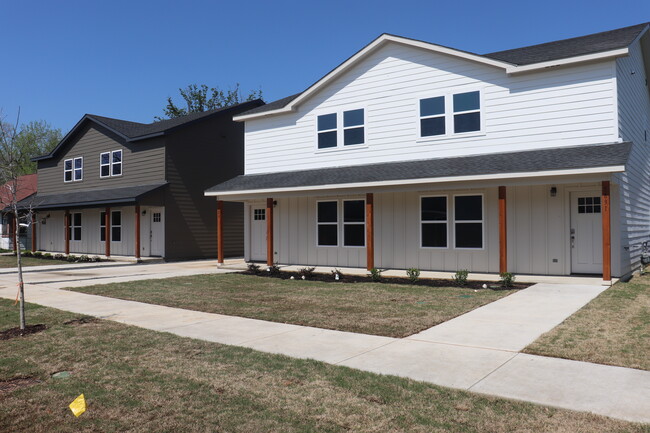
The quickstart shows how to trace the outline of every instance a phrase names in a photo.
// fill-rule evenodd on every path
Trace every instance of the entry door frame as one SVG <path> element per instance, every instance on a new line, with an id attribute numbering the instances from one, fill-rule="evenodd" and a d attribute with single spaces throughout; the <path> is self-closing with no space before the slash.
<path id="1" fill-rule="evenodd" d="M 150 256 L 165 257 L 165 216 L 164 207 L 150 207 L 148 213 L 149 211 L 150 231 L 149 241 L 150 249 L 149 247 Z M 159 228 L 159 234 L 158 232 L 159 239 L 160 251 L 156 251 L 154 247 L 157 242 L 154 241 L 154 237 L 157 235 L 154 232 L 154 227 Z M 154 222 L 153 219 L 155 213 L 160 213 L 161 217 L 161 222 Z"/>
<path id="2" fill-rule="evenodd" d="M 573 205 L 572 199 L 573 193 L 584 193 L 593 192 L 600 197 L 602 196 L 602 188 L 601 181 L 596 181 L 594 186 L 570 187 L 564 188 L 565 200 L 565 231 L 566 235 L 565 250 L 565 264 L 566 274 L 570 275 L 574 273 L 572 263 L 571 233 Z M 601 212 L 601 219 L 602 217 L 602 210 Z"/>
<path id="3" fill-rule="evenodd" d="M 249 223 L 249 235 L 250 233 L 249 242 L 250 253 L 249 260 L 252 261 L 261 261 L 266 262 L 267 259 L 266 254 L 266 218 L 268 217 L 266 214 L 266 205 L 262 202 L 258 202 L 254 203 L 251 203 L 248 207 L 247 215 Z M 258 246 L 262 253 L 258 255 L 255 254 L 256 230 L 256 224 L 263 225 L 263 235 L 261 239 L 262 243 Z M 264 221 L 256 221 L 254 216 L 256 209 L 263 209 L 265 217 Z"/>

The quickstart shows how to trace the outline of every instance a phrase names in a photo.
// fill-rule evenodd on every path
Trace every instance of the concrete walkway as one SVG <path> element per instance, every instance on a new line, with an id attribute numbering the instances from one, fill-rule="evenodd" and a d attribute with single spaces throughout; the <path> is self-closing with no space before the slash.
<path id="1" fill-rule="evenodd" d="M 521 354 L 519 350 L 556 325 L 599 294 L 605 288 L 599 285 L 569 286 L 538 284 L 415 335 L 402 339 L 358 334 L 178 309 L 61 290 L 56 288 L 133 279 L 152 278 L 154 270 L 165 276 L 187 273 L 224 272 L 205 263 L 195 262 L 189 267 L 178 264 L 133 266 L 127 274 L 123 268 L 112 268 L 113 276 L 100 272 L 95 278 L 80 271 L 72 275 L 54 271 L 29 275 L 26 291 L 29 302 L 182 336 L 220 343 L 249 347 L 257 350 L 302 358 L 308 358 L 382 374 L 390 374 L 481 393 L 575 410 L 586 411 L 631 421 L 650 423 L 650 372 L 588 363 Z M 15 280 L 3 274 L 0 278 L 0 297 L 15 298 Z M 120 276 L 113 275 L 119 269 Z"/>

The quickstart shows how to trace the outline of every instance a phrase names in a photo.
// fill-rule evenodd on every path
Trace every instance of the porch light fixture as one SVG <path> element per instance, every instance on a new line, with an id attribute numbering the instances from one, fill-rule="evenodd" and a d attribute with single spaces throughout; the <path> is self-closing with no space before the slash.
<path id="1" fill-rule="evenodd" d="M 557 193 L 557 188 L 554 186 L 550 188 L 550 196 L 552 197 L 556 197 Z"/>
<path id="2" fill-rule="evenodd" d="M 146 215 L 146 210 L 143 210 L 142 213 L 143 216 Z"/>

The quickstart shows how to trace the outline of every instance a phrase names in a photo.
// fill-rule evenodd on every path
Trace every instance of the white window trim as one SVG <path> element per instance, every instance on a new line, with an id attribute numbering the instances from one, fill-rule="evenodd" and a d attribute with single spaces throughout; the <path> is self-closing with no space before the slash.
<path id="1" fill-rule="evenodd" d="M 341 211 L 341 229 L 340 227 L 343 248 L 350 248 L 355 249 L 366 248 L 367 244 L 366 233 L 366 217 L 365 212 L 366 202 L 364 198 L 359 198 L 357 199 L 353 198 L 348 199 L 344 199 L 340 202 L 342 202 L 340 213 Z M 346 201 L 363 201 L 364 219 L 363 223 L 355 222 L 350 222 L 346 223 L 344 220 L 344 205 Z M 364 245 L 360 246 L 351 246 L 345 245 L 345 225 L 363 225 L 364 229 L 363 231 L 364 235 Z"/>
<path id="2" fill-rule="evenodd" d="M 445 194 L 440 194 L 436 195 L 421 195 L 419 198 L 419 243 L 421 249 L 432 250 L 450 250 L 450 242 L 451 238 L 450 233 L 450 217 L 449 196 Z M 422 221 L 422 198 L 434 198 L 436 197 L 444 197 L 446 205 L 446 219 L 443 221 Z M 431 247 L 422 245 L 422 230 L 423 224 L 446 224 L 447 240 L 447 245 L 444 247 Z"/>
<path id="3" fill-rule="evenodd" d="M 73 168 L 72 178 L 74 182 L 82 181 L 83 179 L 84 166 L 83 157 L 76 157 L 74 158 L 73 159 L 73 165 L 72 170 Z M 81 170 L 81 176 L 78 180 L 76 177 L 76 160 L 81 160 L 81 168 L 78 170 Z"/>
<path id="4" fill-rule="evenodd" d="M 64 166 L 64 183 L 74 182 L 74 158 L 71 159 L 66 159 L 65 158 L 63 168 Z M 66 169 L 66 164 L 69 160 L 70 162 L 71 169 L 69 170 Z M 66 173 L 70 171 L 70 180 L 66 180 Z"/>
<path id="5" fill-rule="evenodd" d="M 81 242 L 83 238 L 82 230 L 83 222 L 83 216 L 81 212 L 73 212 L 75 213 L 70 213 L 70 233 L 69 240 L 73 242 Z M 80 215 L 81 225 L 78 226 L 74 225 L 74 219 L 76 214 Z M 75 228 L 79 228 L 80 230 L 80 238 L 78 239 L 74 239 Z"/>
<path id="6" fill-rule="evenodd" d="M 415 102 L 415 107 L 417 115 L 417 133 L 416 142 L 422 142 L 437 141 L 456 138 L 463 138 L 486 135 L 485 128 L 485 105 L 484 101 L 485 87 L 470 87 L 468 88 L 457 88 L 443 92 L 427 94 L 417 98 Z M 444 116 L 445 118 L 445 134 L 430 136 L 422 136 L 421 125 L 421 119 L 442 117 L 443 115 L 420 116 L 420 100 L 438 97 L 444 97 L 445 109 Z M 477 131 L 472 131 L 457 133 L 454 132 L 454 115 L 459 114 L 473 113 L 471 112 L 480 112 L 480 129 Z M 453 110 L 453 95 L 466 93 L 479 91 L 479 102 L 480 106 L 478 110 L 469 110 L 456 113 Z"/>
<path id="7" fill-rule="evenodd" d="M 340 215 L 340 207 L 339 200 L 335 199 L 328 200 L 324 199 L 322 200 L 317 200 L 316 203 L 316 246 L 320 248 L 338 248 L 340 245 Z M 336 212 L 337 220 L 335 223 L 331 222 L 318 222 L 318 204 L 322 202 L 335 202 L 337 207 Z M 319 242 L 318 230 L 320 225 L 335 225 L 337 228 L 337 241 L 336 245 L 320 245 Z"/>
<path id="8" fill-rule="evenodd" d="M 485 193 L 464 193 L 462 194 L 454 194 L 452 199 L 453 213 L 453 224 L 452 228 L 453 236 L 453 247 L 455 250 L 470 251 L 482 251 L 486 249 L 485 234 L 486 217 L 485 212 Z M 456 247 L 456 223 L 460 224 L 469 223 L 481 223 L 482 235 L 482 248 L 474 248 Z M 456 221 L 456 215 L 455 198 L 462 196 L 481 196 L 481 202 L 482 220 L 468 220 Z"/>
<path id="9" fill-rule="evenodd" d="M 105 227 L 106 229 L 105 220 L 105 215 L 104 216 L 104 218 L 102 218 L 102 214 L 105 214 L 106 211 L 100 211 L 100 225 L 99 242 L 104 242 L 107 240 L 102 241 L 101 238 L 102 234 L 106 235 L 105 234 Z"/>
<path id="10" fill-rule="evenodd" d="M 111 176 L 111 152 L 101 152 L 99 158 L 100 172 L 99 170 L 100 178 L 107 178 Z M 103 164 L 102 161 L 102 156 L 104 155 L 108 155 L 109 160 L 107 164 Z M 108 175 L 103 176 L 102 173 L 102 167 L 104 167 L 105 166 L 109 167 L 108 168 Z"/>
<path id="11" fill-rule="evenodd" d="M 122 224 L 121 225 L 123 215 L 121 210 L 116 211 L 112 210 L 111 209 L 110 222 L 111 226 L 110 235 L 110 241 L 111 243 L 116 242 L 122 242 L 123 235 Z M 120 229 L 120 240 L 116 241 L 113 238 L 113 228 L 115 227 L 119 227 Z M 120 224 L 118 225 L 113 224 L 113 213 L 120 213 Z"/>
<path id="12" fill-rule="evenodd" d="M 368 147 L 367 107 L 354 106 L 343 109 L 332 110 L 315 113 L 315 141 L 314 145 L 315 153 L 325 153 L 342 151 L 350 149 L 363 149 Z M 349 145 L 344 145 L 344 130 L 349 129 L 360 128 L 364 127 L 364 142 L 359 144 Z M 337 131 L 337 146 L 333 147 L 320 149 L 318 146 L 318 133 Z M 363 110 L 363 123 L 364 124 L 346 127 L 344 125 L 344 112 L 359 110 Z M 318 117 L 329 114 L 336 114 L 337 124 L 336 129 L 318 130 Z"/>
<path id="13" fill-rule="evenodd" d="M 124 153 L 122 149 L 117 150 L 111 151 L 110 156 L 110 176 L 113 177 L 121 177 L 123 173 L 124 163 L 123 165 L 124 157 Z M 120 163 L 116 163 L 120 165 L 120 174 L 113 174 L 113 166 L 117 164 L 113 162 L 113 155 L 118 152 L 120 153 Z"/>

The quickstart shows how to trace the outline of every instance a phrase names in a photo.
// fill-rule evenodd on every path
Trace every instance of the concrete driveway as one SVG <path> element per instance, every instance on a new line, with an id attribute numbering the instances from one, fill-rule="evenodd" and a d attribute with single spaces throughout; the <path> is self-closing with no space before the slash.
<path id="1" fill-rule="evenodd" d="M 581 362 L 521 354 L 520 350 L 582 307 L 606 288 L 600 285 L 580 285 L 538 284 L 417 334 L 401 339 L 359 334 L 192 311 L 60 290 L 66 287 L 206 273 L 232 272 L 217 268 L 213 261 L 94 267 L 29 272 L 26 276 L 27 301 L 72 312 L 91 315 L 140 327 L 213 342 L 247 347 L 262 351 L 302 358 L 308 358 L 382 374 L 390 374 L 481 393 L 576 410 L 586 411 L 631 421 L 650 423 L 650 372 Z M 0 297 L 16 298 L 15 275 L 0 275 Z"/>

